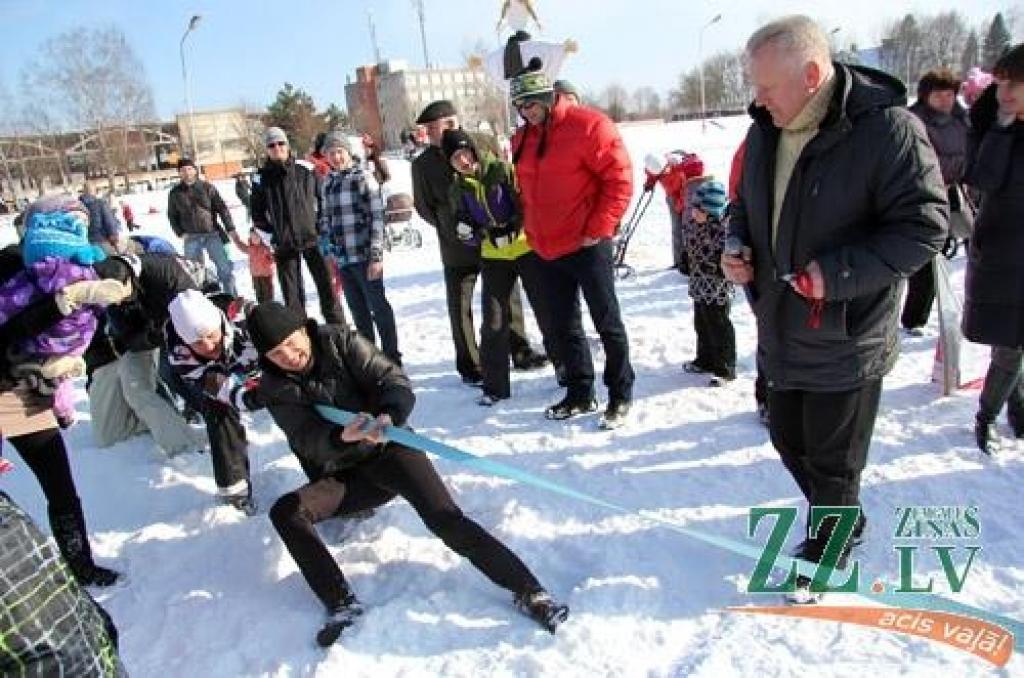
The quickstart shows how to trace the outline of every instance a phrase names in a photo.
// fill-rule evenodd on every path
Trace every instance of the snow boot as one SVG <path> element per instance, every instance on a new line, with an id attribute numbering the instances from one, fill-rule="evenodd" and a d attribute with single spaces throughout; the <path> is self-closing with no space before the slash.
<path id="1" fill-rule="evenodd" d="M 552 420 L 564 420 L 582 414 L 590 413 L 596 411 L 598 407 L 596 399 L 592 396 L 588 396 L 581 398 L 568 395 L 557 403 L 547 408 L 545 412 L 545 418 Z"/>
<path id="2" fill-rule="evenodd" d="M 975 425 L 974 430 L 976 443 L 979 449 L 984 453 L 990 455 L 999 449 L 999 437 L 996 431 L 994 419 L 980 410 L 976 415 Z"/>
<path id="3" fill-rule="evenodd" d="M 555 602 L 547 592 L 542 589 L 526 593 L 517 594 L 514 601 L 516 608 L 535 621 L 553 635 L 556 631 L 558 626 L 568 618 L 569 610 L 568 606 Z"/>
<path id="4" fill-rule="evenodd" d="M 616 429 L 624 423 L 627 417 L 631 407 L 631 401 L 624 399 L 615 398 L 610 400 L 604 413 L 601 417 L 599 423 L 600 428 L 606 430 Z"/>
<path id="5" fill-rule="evenodd" d="M 79 584 L 85 586 L 109 587 L 116 583 L 121 576 L 118 572 L 98 565 L 94 562 L 86 530 L 83 514 L 80 506 L 60 512 L 49 511 L 51 530 L 60 552 Z"/>
<path id="6" fill-rule="evenodd" d="M 516 371 L 529 371 L 542 368 L 549 364 L 550 361 L 547 355 L 530 350 L 513 357 L 513 366 Z"/>
<path id="7" fill-rule="evenodd" d="M 1018 379 L 1018 380 L 1007 402 L 1007 420 L 1011 428 L 1016 439 L 1024 439 L 1024 375 Z"/>
<path id="8" fill-rule="evenodd" d="M 340 604 L 329 610 L 324 624 L 316 635 L 316 643 L 323 648 L 329 647 L 336 642 L 345 629 L 353 625 L 358 618 L 364 614 L 364 608 L 351 591 L 344 598 Z"/>

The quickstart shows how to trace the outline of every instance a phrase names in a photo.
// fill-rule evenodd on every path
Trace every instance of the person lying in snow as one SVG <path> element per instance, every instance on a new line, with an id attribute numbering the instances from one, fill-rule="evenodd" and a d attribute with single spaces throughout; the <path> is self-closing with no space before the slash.
<path id="1" fill-rule="evenodd" d="M 316 640 L 327 647 L 364 612 L 362 607 L 315 528 L 315 524 L 329 518 L 382 505 L 400 495 L 410 502 L 428 528 L 453 550 L 468 559 L 494 583 L 512 592 L 516 606 L 551 631 L 569 615 L 567 606 L 556 603 L 518 557 L 459 509 L 425 453 L 383 439 L 382 430 L 388 425 L 405 426 L 415 401 L 409 380 L 402 369 L 358 333 L 338 325 L 322 325 L 274 302 L 256 306 L 248 315 L 248 328 L 259 355 L 263 373 L 260 387 L 272 416 L 285 435 L 311 482 L 279 498 L 269 512 L 272 522 L 310 587 L 327 609 L 327 619 Z M 318 403 L 361 413 L 357 420 L 344 428 L 322 419 L 313 407 Z"/>

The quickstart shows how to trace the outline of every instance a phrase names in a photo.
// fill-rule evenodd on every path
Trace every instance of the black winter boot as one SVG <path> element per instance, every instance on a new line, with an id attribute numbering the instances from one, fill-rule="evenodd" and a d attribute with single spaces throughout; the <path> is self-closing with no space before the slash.
<path id="1" fill-rule="evenodd" d="M 325 648 L 331 646 L 341 635 L 344 630 L 354 624 L 359 617 L 363 615 L 364 609 L 353 593 L 349 592 L 339 604 L 328 611 L 326 621 L 317 634 L 316 639 L 319 646 Z"/>
<path id="2" fill-rule="evenodd" d="M 1024 377 L 1020 377 L 1007 402 L 1007 420 L 1013 432 L 1015 438 L 1020 439 L 1024 439 Z"/>
<path id="3" fill-rule="evenodd" d="M 983 452 L 990 455 L 999 448 L 999 439 L 994 422 L 994 418 L 986 413 L 979 411 L 976 416 L 975 427 L 975 437 L 978 448 Z"/>
<path id="4" fill-rule="evenodd" d="M 99 566 L 94 562 L 82 512 L 80 506 L 76 509 L 56 513 L 51 510 L 49 514 L 51 529 L 59 550 L 80 585 L 87 586 L 107 587 L 116 583 L 121 576 L 118 572 Z"/>
<path id="5" fill-rule="evenodd" d="M 554 634 L 558 626 L 568 618 L 569 610 L 568 606 L 555 602 L 547 592 L 541 589 L 527 593 L 517 594 L 514 601 L 517 608 L 551 633 Z"/>

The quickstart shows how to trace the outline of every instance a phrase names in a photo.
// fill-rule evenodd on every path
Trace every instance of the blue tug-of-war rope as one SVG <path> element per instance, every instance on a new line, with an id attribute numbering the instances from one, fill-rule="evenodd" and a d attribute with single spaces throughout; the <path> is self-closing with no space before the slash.
<path id="1" fill-rule="evenodd" d="M 602 507 L 616 513 L 634 516 L 735 554 L 757 561 L 763 556 L 761 549 L 733 540 L 695 530 L 658 516 L 619 505 L 509 465 L 479 456 L 399 427 L 389 426 L 384 430 L 385 437 L 389 440 L 484 472 L 545 490 L 586 503 Z M 878 593 L 866 591 L 856 595 L 893 607 L 920 609 L 966 615 L 1001 626 L 1018 638 L 1024 637 L 1024 623 L 1016 620 L 934 594 L 914 593 Z M 800 574 L 812 578 L 817 565 L 779 553 L 774 566 L 788 571 L 795 566 Z M 352 422 L 357 414 L 318 403 L 315 407 L 320 416 L 333 423 L 344 426 Z M 837 569 L 836 574 L 845 572 Z"/>

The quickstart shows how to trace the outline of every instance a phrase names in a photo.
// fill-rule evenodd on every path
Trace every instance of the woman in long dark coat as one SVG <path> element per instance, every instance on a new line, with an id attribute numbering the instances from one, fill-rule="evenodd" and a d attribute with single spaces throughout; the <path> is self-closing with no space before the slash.
<path id="1" fill-rule="evenodd" d="M 1002 407 L 1007 404 L 1007 416 L 1015 438 L 1024 438 L 1024 381 L 1021 377 L 1024 352 L 1024 190 L 1024 44 L 1019 44 L 1004 55 L 993 68 L 996 80 L 971 108 L 971 148 L 967 180 L 983 194 L 969 253 L 963 325 L 964 336 L 972 341 L 992 346 L 992 357 L 980 398 L 975 430 L 978 447 L 988 454 L 998 446 L 994 422 Z"/>

